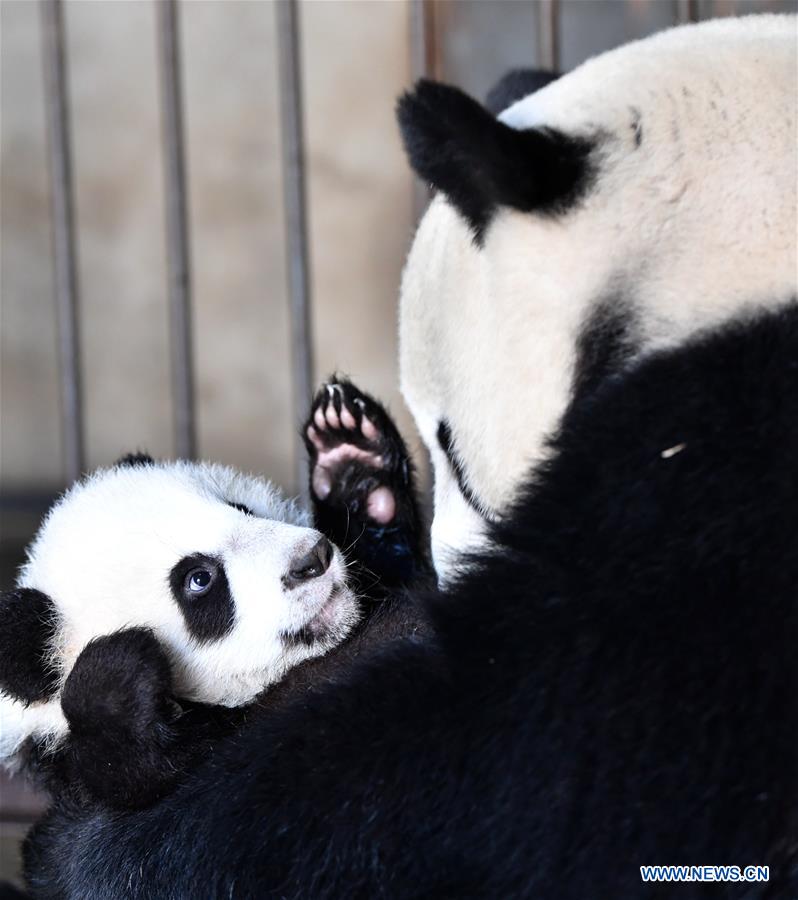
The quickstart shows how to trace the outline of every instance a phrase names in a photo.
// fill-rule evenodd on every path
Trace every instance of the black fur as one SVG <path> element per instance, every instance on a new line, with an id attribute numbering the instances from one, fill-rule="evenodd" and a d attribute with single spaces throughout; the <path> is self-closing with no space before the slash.
<path id="1" fill-rule="evenodd" d="M 792 307 L 733 325 L 648 360 L 575 396 L 548 462 L 493 533 L 499 549 L 485 555 L 449 590 L 416 598 L 432 617 L 437 638 L 402 637 L 362 649 L 340 669 L 321 659 L 306 690 L 264 716 L 255 716 L 169 796 L 140 814 L 114 816 L 62 802 L 36 830 L 27 847 L 27 877 L 40 897 L 104 897 L 485 898 L 790 897 L 798 893 L 798 705 L 798 528 L 798 307 Z M 652 886 L 641 884 L 639 865 L 676 863 L 770 865 L 769 884 Z"/>
<path id="2" fill-rule="evenodd" d="M 50 597 L 38 590 L 23 588 L 0 594 L 0 618 L 3 624 L 0 630 L 0 688 L 12 696 L 29 703 L 45 700 L 57 689 L 58 673 L 49 666 L 48 661 L 57 625 L 57 615 Z"/>
<path id="3" fill-rule="evenodd" d="M 176 730 L 170 725 L 178 719 L 178 709 L 167 700 L 172 691 L 170 666 L 155 636 L 146 629 L 129 629 L 93 641 L 82 651 L 64 686 L 61 703 L 70 728 L 68 743 L 60 763 L 64 784 L 74 791 L 79 786 L 88 797 L 100 796 L 113 807 L 134 808 L 148 805 L 168 789 L 173 779 L 165 778 L 163 761 L 167 753 L 172 758 L 168 771 L 174 777 L 183 761 L 177 751 Z"/>
<path id="4" fill-rule="evenodd" d="M 115 465 L 119 467 L 135 467 L 153 465 L 155 461 L 147 452 L 137 451 L 126 454 L 118 460 Z"/>
<path id="5" fill-rule="evenodd" d="M 632 359 L 639 346 L 636 317 L 633 306 L 621 297 L 614 293 L 606 300 L 597 304 L 592 314 L 584 324 L 577 338 L 576 357 L 573 380 L 573 392 L 575 396 L 585 395 L 596 389 L 605 379 L 619 374 Z"/>
<path id="6" fill-rule="evenodd" d="M 437 437 L 438 443 L 447 459 L 460 491 L 467 503 L 477 512 L 481 514 L 482 505 L 469 486 L 464 466 L 460 457 L 456 451 L 448 422 L 440 421 L 437 431 Z"/>
<path id="7" fill-rule="evenodd" d="M 497 120 L 489 111 L 457 88 L 426 80 L 419 80 L 413 92 L 407 93 L 398 101 L 397 115 L 404 144 L 412 167 L 421 178 L 444 193 L 471 226 L 476 242 L 481 245 L 485 231 L 497 209 L 506 206 L 525 212 L 562 214 L 579 200 L 589 188 L 592 178 L 591 154 L 596 138 L 567 135 L 549 128 L 516 130 Z"/>
<path id="8" fill-rule="evenodd" d="M 228 501 L 229 506 L 238 510 L 246 515 L 254 516 L 254 513 L 249 507 L 244 504 L 236 502 Z"/>
<path id="9" fill-rule="evenodd" d="M 489 92 L 485 101 L 485 106 L 492 114 L 497 115 L 518 101 L 535 92 L 560 77 L 560 73 L 530 69 L 513 69 L 506 73 L 500 80 Z"/>
<path id="10" fill-rule="evenodd" d="M 209 753 L 213 743 L 236 728 L 246 716 L 246 710 L 231 710 L 183 701 L 180 705 L 174 701 L 170 664 L 153 633 L 144 628 L 130 628 L 93 640 L 82 650 L 63 687 L 61 704 L 69 726 L 68 736 L 55 754 L 43 747 L 31 746 L 26 762 L 29 771 L 44 789 L 64 803 L 72 803 L 86 809 L 101 808 L 128 810 L 146 807 L 167 793 L 190 764 Z"/>
<path id="11" fill-rule="evenodd" d="M 169 582 L 174 598 L 181 610 L 188 630 L 197 641 L 202 642 L 219 640 L 232 630 L 235 620 L 235 606 L 223 564 L 218 560 L 199 554 L 193 554 L 180 560 L 172 569 L 169 575 Z M 214 574 L 214 580 L 207 593 L 200 596 L 192 596 L 186 589 L 186 582 L 191 572 L 196 569 L 208 570 Z"/>

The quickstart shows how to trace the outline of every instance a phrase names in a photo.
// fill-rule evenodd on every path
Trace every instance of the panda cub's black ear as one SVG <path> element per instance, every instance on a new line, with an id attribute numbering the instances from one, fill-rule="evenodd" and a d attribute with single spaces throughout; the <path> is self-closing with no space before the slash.
<path id="1" fill-rule="evenodd" d="M 515 129 L 497 120 L 489 110 L 457 88 L 423 79 L 398 101 L 397 115 L 404 144 L 411 166 L 420 177 L 444 194 L 471 226 L 477 243 L 481 245 L 486 229 L 498 206 L 507 206 L 526 212 L 551 213 L 563 212 L 584 193 L 590 181 L 589 155 L 594 143 L 584 138 L 569 136 L 551 128 Z"/>
<path id="2" fill-rule="evenodd" d="M 49 656 L 57 625 L 57 615 L 51 597 L 35 589 L 23 588 L 0 594 L 0 689 L 12 696 L 29 703 L 46 699 L 54 693 L 58 684 L 58 674 L 49 666 Z"/>
<path id="3" fill-rule="evenodd" d="M 138 452 L 129 453 L 121 457 L 114 465 L 118 467 L 133 467 L 153 465 L 156 461 L 147 452 Z"/>
<path id="4" fill-rule="evenodd" d="M 534 69 L 514 69 L 507 72 L 493 87 L 488 93 L 485 102 L 486 108 L 494 115 L 498 115 L 514 103 L 535 92 L 560 77 L 560 73 Z"/>

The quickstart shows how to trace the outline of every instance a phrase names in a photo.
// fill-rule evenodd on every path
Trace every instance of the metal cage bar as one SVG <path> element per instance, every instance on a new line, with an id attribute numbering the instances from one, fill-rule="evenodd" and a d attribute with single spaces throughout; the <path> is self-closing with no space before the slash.
<path id="1" fill-rule="evenodd" d="M 41 10 L 44 76 L 50 167 L 54 281 L 57 322 L 63 467 L 66 480 L 70 483 L 81 476 L 84 466 L 84 438 L 80 341 L 78 317 L 79 300 L 71 145 L 67 56 L 62 0 L 43 0 Z"/>
<path id="2" fill-rule="evenodd" d="M 541 67 L 550 71 L 558 71 L 560 64 L 560 7 L 559 0 L 538 0 L 537 8 L 538 16 L 538 41 L 539 63 Z"/>
<path id="3" fill-rule="evenodd" d="M 176 0 L 160 0 L 156 5 L 158 20 L 162 122 L 164 148 L 164 167 L 170 336 L 170 349 L 175 453 L 180 458 L 193 459 L 196 455 L 196 427 L 192 338 L 190 250 L 182 103 L 178 9 Z"/>
<path id="4" fill-rule="evenodd" d="M 410 7 L 410 39 L 411 73 L 414 80 L 423 77 L 440 78 L 441 74 L 439 70 L 440 56 L 438 52 L 437 38 L 438 32 L 437 25 L 435 0 L 411 0 Z"/>
<path id="5" fill-rule="evenodd" d="M 310 313 L 311 303 L 309 269 L 309 251 L 306 198 L 299 12 L 296 0 L 280 0 L 275 4 L 278 39 L 280 105 L 283 164 L 283 186 L 288 288 L 289 292 L 294 411 L 296 424 L 300 424 L 308 413 L 314 382 L 311 319 Z M 296 489 L 303 504 L 308 503 L 307 466 L 303 443 L 296 441 Z"/>
<path id="6" fill-rule="evenodd" d="M 693 22 L 697 22 L 700 18 L 699 5 L 698 0 L 676 0 L 676 14 L 675 16 L 676 22 L 680 24 Z"/>
<path id="7" fill-rule="evenodd" d="M 411 77 L 414 82 L 421 78 L 440 78 L 441 74 L 439 70 L 440 58 L 437 39 L 436 10 L 433 0 L 411 0 L 409 8 L 409 24 L 410 64 Z M 415 221 L 419 221 L 427 206 L 430 198 L 430 188 L 418 179 L 413 178 L 413 213 Z"/>

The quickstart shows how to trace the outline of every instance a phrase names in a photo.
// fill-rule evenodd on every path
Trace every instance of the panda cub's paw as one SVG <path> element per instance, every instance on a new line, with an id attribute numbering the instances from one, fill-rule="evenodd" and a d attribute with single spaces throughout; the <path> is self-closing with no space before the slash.
<path id="1" fill-rule="evenodd" d="M 414 471 L 401 435 L 385 410 L 377 401 L 344 379 L 334 378 L 323 386 L 316 397 L 303 433 L 310 460 L 310 483 L 315 525 L 344 552 L 350 564 L 349 572 L 361 598 L 379 599 L 413 581 L 428 570 L 426 544 L 414 483 Z"/>
<path id="2" fill-rule="evenodd" d="M 148 805 L 168 790 L 178 773 L 181 764 L 172 724 L 177 719 L 176 705 L 171 698 L 172 680 L 169 662 L 153 633 L 146 628 L 129 628 L 93 640 L 80 653 L 64 685 L 61 698 L 62 709 L 69 724 L 69 734 L 59 760 L 67 786 L 85 801 L 119 809 L 134 809 Z"/>
<path id="3" fill-rule="evenodd" d="M 173 718 L 171 669 L 165 654 L 153 633 L 147 628 L 129 628 L 92 640 L 80 653 L 64 685 L 61 704 L 73 738 L 100 735 L 105 739 L 114 734 L 123 734 L 128 738 L 150 735 L 157 726 Z"/>
<path id="4" fill-rule="evenodd" d="M 350 515 L 380 526 L 388 526 L 395 520 L 403 496 L 411 487 L 411 468 L 405 445 L 389 416 L 378 402 L 346 380 L 336 379 L 323 385 L 316 397 L 303 434 L 311 462 L 311 491 L 315 503 L 347 510 Z"/>

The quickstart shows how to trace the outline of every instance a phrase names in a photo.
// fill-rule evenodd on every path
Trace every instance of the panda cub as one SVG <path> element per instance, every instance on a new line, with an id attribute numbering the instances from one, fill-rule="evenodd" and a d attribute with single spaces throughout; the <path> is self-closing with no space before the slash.
<path id="1" fill-rule="evenodd" d="M 157 461 L 136 453 L 74 485 L 51 510 L 30 547 L 15 590 L 2 596 L 0 607 L 0 761 L 10 768 L 23 768 L 55 796 L 122 809 L 141 808 L 166 793 L 186 768 L 259 709 L 272 709 L 313 681 L 315 664 L 326 655 L 325 667 L 343 665 L 371 638 L 374 627 L 416 631 L 422 627 L 411 608 L 388 614 L 386 596 L 427 571 L 412 467 L 403 441 L 380 404 L 341 379 L 321 388 L 303 433 L 310 455 L 314 521 L 268 483 L 217 464 Z"/>

